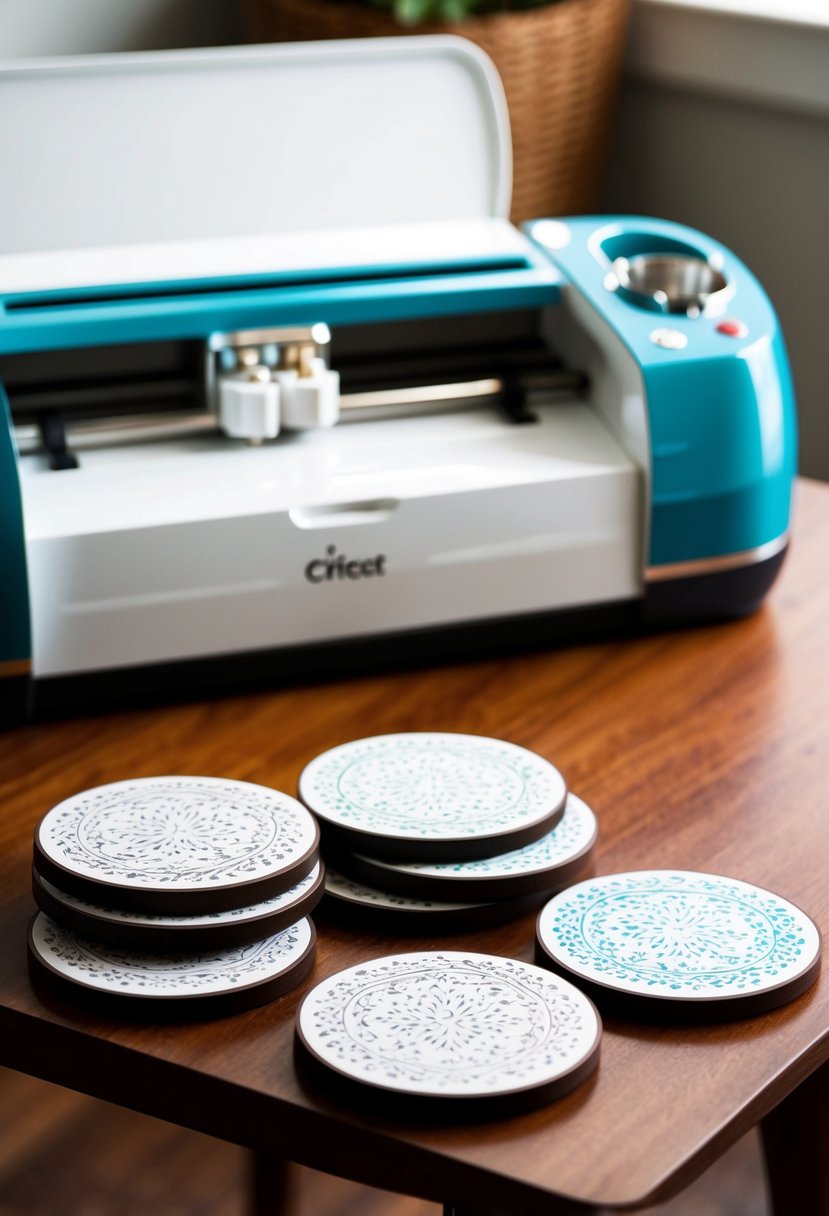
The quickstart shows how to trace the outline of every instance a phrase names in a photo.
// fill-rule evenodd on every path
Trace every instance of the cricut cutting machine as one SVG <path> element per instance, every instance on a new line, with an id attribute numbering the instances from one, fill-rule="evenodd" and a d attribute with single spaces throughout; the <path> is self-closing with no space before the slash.
<path id="1" fill-rule="evenodd" d="M 462 39 L 397 40 L 86 58 L 10 65 L 0 72 L 0 391 L 5 424 L 0 429 L 0 671 L 6 716 L 152 689 L 357 669 L 392 655 L 453 656 L 491 644 L 550 645 L 581 630 L 738 615 L 755 607 L 773 580 L 786 549 L 796 442 L 790 375 L 774 311 L 749 270 L 714 240 L 671 223 L 642 218 L 539 219 L 521 232 L 509 224 L 510 165 L 507 115 L 500 83 L 489 61 Z"/>

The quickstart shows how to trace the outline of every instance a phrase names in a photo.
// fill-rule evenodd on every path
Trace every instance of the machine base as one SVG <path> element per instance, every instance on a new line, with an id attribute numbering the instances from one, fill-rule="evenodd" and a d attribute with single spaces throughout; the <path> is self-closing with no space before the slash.
<path id="1" fill-rule="evenodd" d="M 732 619 L 747 615 L 757 609 L 778 575 L 788 549 L 787 544 L 771 557 L 742 567 L 649 584 L 643 602 L 643 621 L 646 626 L 658 627 L 688 625 L 719 619 Z"/>
<path id="2" fill-rule="evenodd" d="M 44 718 L 223 695 L 263 687 L 281 687 L 500 656 L 604 639 L 618 639 L 652 631 L 740 618 L 755 610 L 776 578 L 785 556 L 785 549 L 765 561 L 742 568 L 649 585 L 641 599 L 492 620 L 293 647 L 49 678 L 33 681 L 27 697 L 20 681 L 3 681 L 9 688 L 0 687 L 0 722 L 19 723 L 27 717 Z"/>

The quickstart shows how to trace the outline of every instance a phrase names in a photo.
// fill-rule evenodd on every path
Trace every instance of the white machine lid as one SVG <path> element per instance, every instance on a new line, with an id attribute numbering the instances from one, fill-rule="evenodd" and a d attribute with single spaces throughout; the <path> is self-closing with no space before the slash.
<path id="1" fill-rule="evenodd" d="M 135 256 L 138 248 L 220 248 L 223 273 L 244 271 L 258 242 L 298 234 L 386 231 L 399 225 L 456 229 L 461 222 L 493 220 L 502 229 L 511 191 L 510 135 L 504 92 L 491 60 L 465 39 L 437 36 L 79 57 L 0 64 L 0 155 L 6 187 L 0 193 L 0 289 L 25 289 L 30 275 L 21 274 L 32 252 L 72 253 L 73 282 L 93 281 L 83 271 L 84 251 L 115 250 Z"/>

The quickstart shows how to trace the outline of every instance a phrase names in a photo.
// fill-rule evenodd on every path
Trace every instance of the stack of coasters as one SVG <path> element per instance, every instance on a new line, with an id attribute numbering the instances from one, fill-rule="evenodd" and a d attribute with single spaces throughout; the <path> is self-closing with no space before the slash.
<path id="1" fill-rule="evenodd" d="M 350 967 L 315 985 L 297 1010 L 297 1061 L 319 1083 L 338 1090 L 350 1102 L 377 1100 L 386 1111 L 391 1101 L 430 1118 L 481 1119 L 533 1109 L 566 1094 L 585 1080 L 598 1067 L 601 1021 L 591 1001 L 569 983 L 532 964 L 486 954 L 442 951 L 394 955 Z"/>
<path id="2" fill-rule="evenodd" d="M 33 981 L 63 997 L 84 998 L 137 1008 L 140 1003 L 205 1013 L 231 1012 L 273 999 L 302 982 L 314 962 L 315 933 L 308 915 L 323 894 L 324 874 L 318 853 L 318 828 L 312 816 L 295 800 L 275 790 L 243 782 L 212 778 L 175 776 L 122 781 L 83 792 L 55 806 L 40 822 L 34 840 L 33 893 L 41 910 L 29 928 L 29 964 Z"/>
<path id="3" fill-rule="evenodd" d="M 316 758 L 301 772 L 299 798 L 320 818 L 327 863 L 326 900 L 381 927 L 447 931 L 456 928 L 471 928 L 516 916 L 565 885 L 588 864 L 596 837 L 596 817 L 581 800 L 569 794 L 563 776 L 550 762 L 523 748 L 500 740 L 450 733 L 408 733 L 367 738 L 337 747 Z"/>
<path id="4" fill-rule="evenodd" d="M 820 967 L 821 935 L 811 919 L 793 904 L 771 892 L 739 880 L 700 872 L 652 870 L 606 875 L 576 885 L 551 899 L 539 913 L 536 931 L 536 960 L 574 981 L 603 1008 L 634 1017 L 662 1017 L 685 1021 L 717 1020 L 763 1013 L 796 998 L 816 980 Z"/>

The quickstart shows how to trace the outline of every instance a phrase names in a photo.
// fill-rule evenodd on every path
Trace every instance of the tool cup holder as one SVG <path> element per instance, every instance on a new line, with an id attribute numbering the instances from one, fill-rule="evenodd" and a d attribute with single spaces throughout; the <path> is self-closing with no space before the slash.
<path id="1" fill-rule="evenodd" d="M 672 239 L 661 242 L 641 233 L 612 238 L 603 243 L 602 248 L 611 266 L 606 285 L 632 304 L 653 311 L 693 316 L 719 311 L 730 294 L 729 282 L 721 268 L 695 248 Z"/>
<path id="2" fill-rule="evenodd" d="M 643 254 L 632 259 L 620 258 L 613 262 L 612 270 L 618 282 L 618 290 L 630 301 L 642 307 L 668 313 L 701 314 L 714 299 L 726 290 L 727 282 L 723 273 L 701 258 L 684 255 Z"/>

